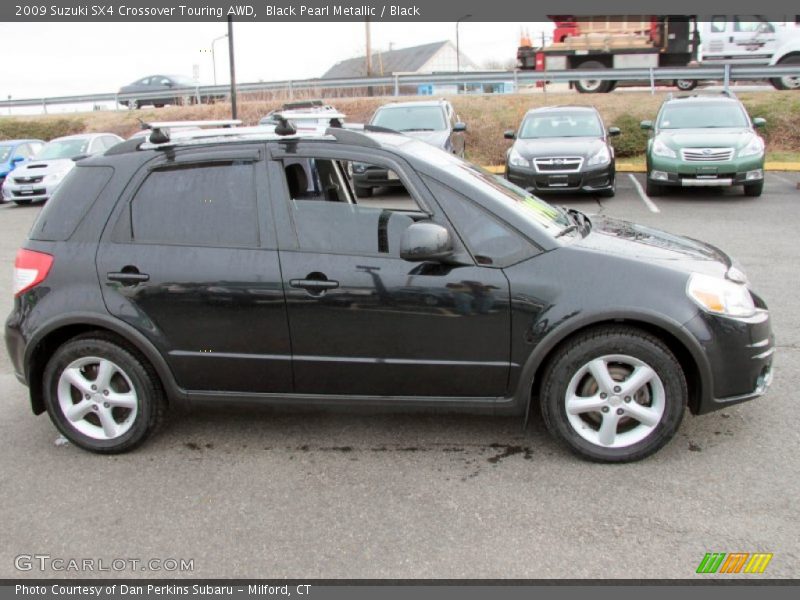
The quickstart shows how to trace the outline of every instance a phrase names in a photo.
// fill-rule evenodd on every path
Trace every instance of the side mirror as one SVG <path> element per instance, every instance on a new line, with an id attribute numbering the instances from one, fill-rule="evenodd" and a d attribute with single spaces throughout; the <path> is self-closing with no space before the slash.
<path id="1" fill-rule="evenodd" d="M 640 124 L 640 128 L 644 130 L 652 130 L 653 128 L 653 122 L 650 120 L 642 120 Z"/>
<path id="2" fill-rule="evenodd" d="M 25 160 L 25 157 L 19 156 L 14 156 L 11 160 L 11 164 L 14 165 L 15 165 Z"/>
<path id="3" fill-rule="evenodd" d="M 454 124 L 453 129 L 454 132 L 464 132 L 468 129 L 466 123 L 460 122 L 458 122 Z"/>
<path id="4" fill-rule="evenodd" d="M 611 137 L 619 136 L 621 134 L 621 130 L 617 127 L 612 126 L 608 128 L 608 135 Z"/>
<path id="5" fill-rule="evenodd" d="M 512 130 L 508 130 L 504 132 L 504 138 L 506 139 L 513 140 L 517 137 L 516 136 L 515 132 Z"/>
<path id="6" fill-rule="evenodd" d="M 755 117 L 757 118 L 753 118 L 752 122 L 754 127 L 757 128 L 761 128 L 765 126 L 767 122 L 766 119 L 759 117 Z"/>
<path id="7" fill-rule="evenodd" d="M 446 228 L 431 222 L 417 222 L 412 224 L 403 232 L 400 244 L 400 255 L 402 259 L 413 262 L 434 261 L 441 261 L 451 256 L 454 251 L 453 242 L 449 232 Z"/>

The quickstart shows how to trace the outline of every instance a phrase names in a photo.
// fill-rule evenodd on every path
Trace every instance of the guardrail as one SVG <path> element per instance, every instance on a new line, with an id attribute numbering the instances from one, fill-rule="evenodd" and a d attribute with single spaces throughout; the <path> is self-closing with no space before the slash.
<path id="1" fill-rule="evenodd" d="M 583 79 L 622 81 L 648 81 L 652 89 L 656 82 L 681 79 L 690 80 L 721 80 L 727 88 L 729 81 L 742 80 L 760 80 L 788 76 L 800 77 L 800 64 L 783 66 L 766 66 L 726 65 L 670 68 L 608 69 L 563 70 L 557 71 L 474 71 L 455 73 L 427 74 L 394 74 L 385 76 L 352 78 L 288 80 L 237 84 L 236 89 L 238 94 L 264 91 L 285 92 L 291 97 L 295 91 L 379 87 L 392 87 L 394 95 L 399 95 L 401 86 L 431 84 L 448 84 L 465 85 L 471 83 L 491 84 L 496 83 L 532 84 L 540 81 L 561 82 Z M 116 103 L 175 97 L 193 98 L 197 101 L 209 97 L 227 97 L 231 88 L 226 85 L 211 86 L 175 87 L 157 92 L 143 93 L 108 93 L 38 98 L 0 100 L 0 108 L 40 106 L 45 110 L 48 105 L 110 102 Z"/>

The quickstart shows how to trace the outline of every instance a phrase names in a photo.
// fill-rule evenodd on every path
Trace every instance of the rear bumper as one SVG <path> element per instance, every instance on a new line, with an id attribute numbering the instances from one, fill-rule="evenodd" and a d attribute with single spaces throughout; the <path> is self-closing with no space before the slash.
<path id="1" fill-rule="evenodd" d="M 614 185 L 615 169 L 614 161 L 598 168 L 585 169 L 579 172 L 563 173 L 555 173 L 539 172 L 532 168 L 519 167 L 506 165 L 506 178 L 511 182 L 527 190 L 546 193 L 567 193 L 584 192 L 588 193 L 612 189 Z"/>

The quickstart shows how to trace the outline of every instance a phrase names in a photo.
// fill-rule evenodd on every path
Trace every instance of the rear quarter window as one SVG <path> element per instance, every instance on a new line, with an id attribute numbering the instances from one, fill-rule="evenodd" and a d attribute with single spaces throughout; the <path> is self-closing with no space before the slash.
<path id="1" fill-rule="evenodd" d="M 69 239 L 110 180 L 114 171 L 112 167 L 88 166 L 76 166 L 67 176 L 42 210 L 33 225 L 29 237 L 34 240 L 49 241 L 64 241 Z"/>

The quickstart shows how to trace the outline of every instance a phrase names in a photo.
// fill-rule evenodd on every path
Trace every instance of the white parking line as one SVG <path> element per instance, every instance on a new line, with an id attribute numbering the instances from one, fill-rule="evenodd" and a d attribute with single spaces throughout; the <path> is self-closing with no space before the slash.
<path id="1" fill-rule="evenodd" d="M 782 176 L 775 173 L 770 173 L 771 176 L 781 181 L 790 185 L 795 185 L 795 182 L 794 182 L 787 178 Z"/>
<path id="2" fill-rule="evenodd" d="M 661 211 L 652 200 L 648 196 L 645 192 L 641 185 L 632 173 L 628 174 L 636 189 L 640 197 L 644 203 L 651 212 L 658 213 Z"/>

